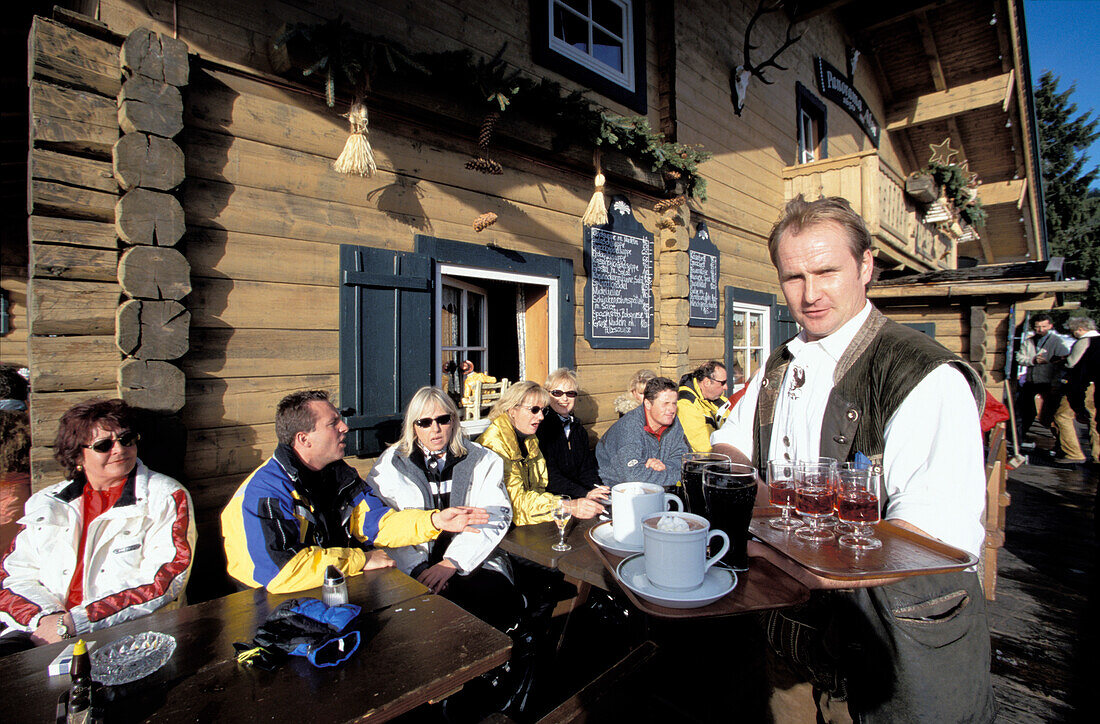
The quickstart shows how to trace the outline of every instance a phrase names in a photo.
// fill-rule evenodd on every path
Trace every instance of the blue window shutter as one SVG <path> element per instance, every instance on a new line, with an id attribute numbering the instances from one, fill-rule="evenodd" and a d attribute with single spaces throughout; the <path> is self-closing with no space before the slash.
<path id="1" fill-rule="evenodd" d="M 799 331 L 798 325 L 791 314 L 788 305 L 777 304 L 773 332 L 772 346 L 774 348 L 794 337 Z"/>
<path id="2" fill-rule="evenodd" d="M 432 260 L 428 255 L 341 244 L 340 337 L 340 407 L 355 409 L 345 418 L 349 428 L 346 451 L 347 455 L 370 455 L 378 453 L 398 439 L 405 405 L 419 387 L 431 384 L 432 356 Z"/>

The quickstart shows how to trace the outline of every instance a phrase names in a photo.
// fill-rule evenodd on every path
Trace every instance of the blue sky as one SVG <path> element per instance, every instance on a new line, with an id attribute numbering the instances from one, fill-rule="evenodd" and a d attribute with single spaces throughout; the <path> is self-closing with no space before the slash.
<path id="1" fill-rule="evenodd" d="M 1077 115 L 1092 110 L 1094 119 L 1100 111 L 1100 0 L 1025 0 L 1025 18 L 1033 83 L 1037 84 L 1039 76 L 1048 69 L 1060 78 L 1059 90 L 1064 90 L 1076 82 L 1076 90 L 1070 99 L 1077 104 Z M 1086 169 L 1100 165 L 1100 139 L 1087 152 Z"/>

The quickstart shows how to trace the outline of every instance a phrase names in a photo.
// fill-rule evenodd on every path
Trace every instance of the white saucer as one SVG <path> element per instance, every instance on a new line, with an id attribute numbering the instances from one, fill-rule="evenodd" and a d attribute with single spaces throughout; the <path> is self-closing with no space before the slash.
<path id="1" fill-rule="evenodd" d="M 590 534 L 593 540 L 603 549 L 615 555 L 622 556 L 628 556 L 642 552 L 643 547 L 621 542 L 614 538 L 611 520 L 591 528 Z"/>
<path id="2" fill-rule="evenodd" d="M 705 606 L 718 600 L 732 591 L 738 583 L 737 574 L 729 569 L 712 566 L 707 572 L 701 585 L 694 589 L 679 592 L 656 588 L 649 580 L 645 572 L 644 553 L 625 558 L 619 565 L 616 572 L 621 582 L 635 594 L 652 603 L 669 608 L 685 609 Z"/>

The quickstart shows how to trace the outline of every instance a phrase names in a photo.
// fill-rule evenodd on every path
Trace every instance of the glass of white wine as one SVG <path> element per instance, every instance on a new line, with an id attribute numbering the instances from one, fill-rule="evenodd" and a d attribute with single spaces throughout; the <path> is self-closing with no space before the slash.
<path id="1" fill-rule="evenodd" d="M 563 552 L 571 550 L 572 546 L 565 542 L 566 529 L 572 515 L 571 500 L 568 496 L 561 496 L 553 511 L 553 517 L 559 531 L 559 542 L 552 546 L 553 551 Z"/>

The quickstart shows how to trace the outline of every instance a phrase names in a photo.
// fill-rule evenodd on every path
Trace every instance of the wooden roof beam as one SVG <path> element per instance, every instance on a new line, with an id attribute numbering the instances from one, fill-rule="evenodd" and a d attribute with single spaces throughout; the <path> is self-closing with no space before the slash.
<path id="1" fill-rule="evenodd" d="M 988 206 L 1006 204 L 1013 204 L 1020 208 L 1027 189 L 1027 181 L 1022 179 L 998 182 L 984 183 L 978 187 L 979 197 L 983 205 Z"/>
<path id="2" fill-rule="evenodd" d="M 895 104 L 887 113 L 886 130 L 892 132 L 935 121 L 945 120 L 970 111 L 997 106 L 1005 108 L 1014 86 L 1014 71 L 1004 74 L 921 96 Z"/>
<path id="3" fill-rule="evenodd" d="M 1017 294 L 1030 295 L 1064 292 L 1082 292 L 1088 290 L 1089 280 L 1070 280 L 1068 281 L 996 282 L 963 282 L 924 284 L 871 286 L 866 293 L 869 298 L 916 297 L 927 297 L 977 295 Z"/>

